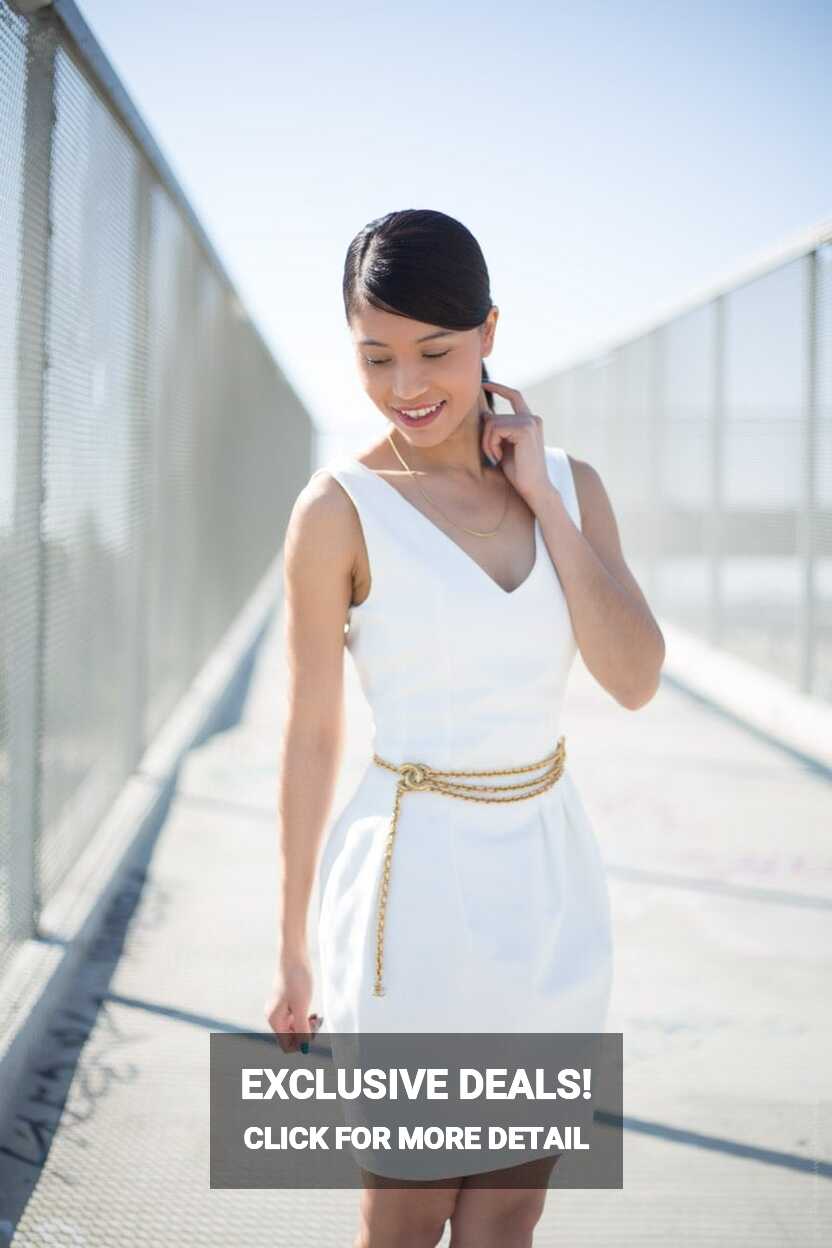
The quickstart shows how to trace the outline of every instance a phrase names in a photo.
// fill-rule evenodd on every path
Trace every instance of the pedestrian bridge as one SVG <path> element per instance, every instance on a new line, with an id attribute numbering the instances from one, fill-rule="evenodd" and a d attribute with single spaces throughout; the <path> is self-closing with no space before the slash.
<path id="1" fill-rule="evenodd" d="M 0 1244 L 292 1242 L 344 1245 L 353 1232 L 358 1191 L 211 1191 L 208 1186 L 208 1037 L 212 1031 L 259 1030 L 277 948 L 277 772 L 285 659 L 282 650 L 281 542 L 293 501 L 316 465 L 317 430 L 270 352 L 168 164 L 73 2 L 0 2 L 0 354 L 0 635 Z M 535 1243 L 821 1244 L 831 1227 L 832 1142 L 825 1070 L 832 882 L 829 830 L 832 721 L 832 223 L 826 222 L 682 301 L 649 324 L 523 390 L 545 419 L 545 438 L 598 467 L 615 506 L 625 552 L 669 643 L 660 692 L 638 714 L 621 709 L 576 661 L 564 716 L 572 768 L 596 830 L 609 878 L 615 928 L 615 986 L 609 1029 L 624 1034 L 624 1189 L 552 1193 Z M 347 659 L 348 737 L 333 812 L 346 800 L 369 755 L 370 715 Z"/>

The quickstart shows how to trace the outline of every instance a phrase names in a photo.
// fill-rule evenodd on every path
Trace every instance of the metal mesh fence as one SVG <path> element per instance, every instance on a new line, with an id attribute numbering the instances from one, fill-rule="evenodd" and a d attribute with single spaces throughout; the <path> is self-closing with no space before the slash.
<path id="1" fill-rule="evenodd" d="M 262 577 L 281 545 L 292 502 L 310 473 L 313 427 L 242 306 L 169 172 L 156 166 L 139 123 L 134 131 L 106 82 L 63 22 L 59 4 L 26 19 L 0 0 L 0 573 L 3 588 L 0 615 L 0 966 L 17 941 L 33 934 L 41 907 L 59 887 L 137 761 Z"/>
<path id="2" fill-rule="evenodd" d="M 826 229 L 792 255 L 595 358 L 578 363 L 525 390 L 532 409 L 544 416 L 546 436 L 598 468 L 614 506 L 626 557 L 657 613 L 817 697 L 832 700 L 832 229 Z"/>

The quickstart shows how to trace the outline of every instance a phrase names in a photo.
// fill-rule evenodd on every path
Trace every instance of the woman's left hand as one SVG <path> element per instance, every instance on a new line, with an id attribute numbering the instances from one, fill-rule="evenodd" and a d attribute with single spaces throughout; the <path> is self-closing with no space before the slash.
<path id="1" fill-rule="evenodd" d="M 490 389 L 506 398 L 512 404 L 513 414 L 495 414 L 488 408 L 484 410 L 482 445 L 484 451 L 499 464 L 511 484 L 534 511 L 538 503 L 553 487 L 548 471 L 545 456 L 542 418 L 531 413 L 525 400 L 518 390 L 490 381 L 481 381 L 482 389 Z"/>

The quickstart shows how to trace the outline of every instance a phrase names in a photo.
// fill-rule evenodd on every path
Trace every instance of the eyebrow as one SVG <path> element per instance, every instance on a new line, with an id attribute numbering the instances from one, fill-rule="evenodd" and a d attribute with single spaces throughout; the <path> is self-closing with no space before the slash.
<path id="1" fill-rule="evenodd" d="M 418 343 L 444 336 L 452 334 L 457 331 L 447 331 L 439 330 L 424 336 L 416 340 Z M 358 345 L 365 345 L 385 347 L 390 345 L 370 338 L 361 339 Z"/>

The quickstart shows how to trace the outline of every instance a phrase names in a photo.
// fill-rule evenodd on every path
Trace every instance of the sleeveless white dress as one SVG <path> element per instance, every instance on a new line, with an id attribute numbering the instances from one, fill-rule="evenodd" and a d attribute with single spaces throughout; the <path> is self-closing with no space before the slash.
<path id="1" fill-rule="evenodd" d="M 533 763 L 554 751 L 560 733 L 566 737 L 567 767 L 549 791 L 516 802 L 484 804 L 429 791 L 405 791 L 394 841 L 384 933 L 384 996 L 374 997 L 377 908 L 385 845 L 393 810 L 397 776 L 370 760 L 351 798 L 328 829 L 318 866 L 320 1007 L 326 1032 L 603 1032 L 613 970 L 610 912 L 606 879 L 596 837 L 569 769 L 569 737 L 560 723 L 566 683 L 577 649 L 566 599 L 537 519 L 535 523 L 536 563 L 526 580 L 510 594 L 388 481 L 352 457 L 338 457 L 323 467 L 349 494 L 360 518 L 369 559 L 372 586 L 366 601 L 350 609 L 346 642 L 373 715 L 373 751 L 396 765 L 413 760 L 443 770 L 502 768 Z M 547 467 L 576 527 L 580 514 L 569 460 L 563 448 L 545 447 Z M 491 783 L 503 784 L 523 777 L 497 777 Z"/>

